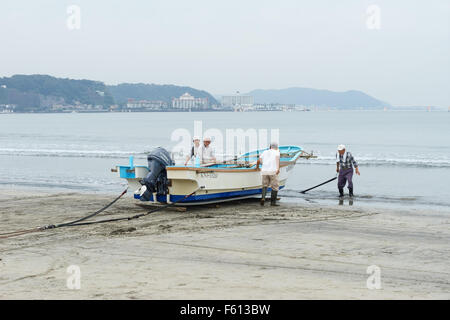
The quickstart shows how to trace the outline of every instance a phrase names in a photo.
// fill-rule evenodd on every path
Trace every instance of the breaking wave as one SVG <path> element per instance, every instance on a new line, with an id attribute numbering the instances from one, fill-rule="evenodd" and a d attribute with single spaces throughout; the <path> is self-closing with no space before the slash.
<path id="1" fill-rule="evenodd" d="M 378 157 L 360 156 L 356 159 L 359 164 L 366 166 L 392 166 L 415 167 L 427 167 L 446 168 L 450 168 L 450 158 L 433 159 L 423 158 L 391 157 Z M 335 164 L 335 157 L 319 157 L 319 158 L 311 160 L 297 162 L 297 164 L 301 164 L 328 165 Z"/>
<path id="2" fill-rule="evenodd" d="M 94 158 L 127 158 L 132 155 L 135 156 L 145 156 L 147 152 L 139 151 L 119 151 L 115 150 L 111 151 L 99 150 L 91 150 L 49 149 L 27 149 L 5 148 L 0 148 L 0 155 L 28 156 L 43 157 L 71 157 Z"/>
<path id="3" fill-rule="evenodd" d="M 132 155 L 136 157 L 145 158 L 148 151 L 153 149 L 153 147 L 147 147 L 145 151 L 127 150 L 89 150 L 67 149 L 39 149 L 35 148 L 31 149 L 23 148 L 0 148 L 0 155 L 17 156 L 50 157 L 68 157 L 91 158 L 127 158 Z M 366 156 L 362 155 L 357 157 L 358 163 L 365 166 L 390 166 L 434 168 L 450 168 L 450 158 L 443 156 L 437 159 L 435 154 L 429 158 L 417 156 L 409 157 L 400 155 L 383 157 L 382 155 L 375 156 Z M 319 156 L 317 159 L 299 160 L 296 165 L 335 165 L 335 157 L 329 156 Z"/>

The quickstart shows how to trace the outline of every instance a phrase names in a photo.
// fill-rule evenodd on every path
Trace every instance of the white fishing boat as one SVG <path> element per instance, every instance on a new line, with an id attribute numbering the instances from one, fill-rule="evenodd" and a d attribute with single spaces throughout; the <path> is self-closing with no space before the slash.
<path id="1" fill-rule="evenodd" d="M 221 202 L 260 196 L 262 190 L 260 169 L 256 169 L 256 162 L 259 156 L 265 149 L 255 151 L 244 154 L 234 159 L 219 163 L 201 166 L 178 166 L 174 165 L 169 153 L 163 148 L 158 148 L 148 155 L 148 166 L 134 166 L 132 156 L 128 166 L 117 166 L 112 171 L 117 172 L 119 177 L 127 180 L 130 189 L 134 191 L 134 198 L 143 201 L 148 201 L 152 203 L 169 204 L 173 203 L 185 206 Z M 284 188 L 297 160 L 301 157 L 309 158 L 311 155 L 303 151 L 301 147 L 295 146 L 280 146 L 280 166 L 279 181 L 280 189 Z"/>

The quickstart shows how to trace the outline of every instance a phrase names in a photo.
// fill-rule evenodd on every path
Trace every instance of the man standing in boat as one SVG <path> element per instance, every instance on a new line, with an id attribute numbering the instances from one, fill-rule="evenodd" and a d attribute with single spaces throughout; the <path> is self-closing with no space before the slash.
<path id="1" fill-rule="evenodd" d="M 207 137 L 206 136 L 203 140 L 203 144 L 200 148 L 198 152 L 199 152 L 199 156 L 200 158 L 201 164 L 212 164 L 216 162 L 215 152 L 211 146 L 211 138 Z"/>
<path id="2" fill-rule="evenodd" d="M 262 192 L 261 205 L 264 205 L 268 186 L 272 189 L 271 194 L 271 206 L 279 206 L 276 203 L 277 195 L 279 188 L 278 175 L 280 171 L 280 152 L 278 147 L 278 143 L 272 142 L 269 149 L 263 152 L 261 156 L 257 161 L 256 169 L 258 169 L 260 164 L 262 164 L 261 168 L 262 182 Z"/>
<path id="3" fill-rule="evenodd" d="M 200 138 L 196 136 L 193 139 L 193 145 L 191 149 L 190 154 L 186 157 L 185 166 L 187 165 L 190 160 L 197 157 L 200 147 Z"/>
<path id="4" fill-rule="evenodd" d="M 339 145 L 337 149 L 338 153 L 336 155 L 336 170 L 339 174 L 338 179 L 338 188 L 340 195 L 340 197 L 344 197 L 344 193 L 343 189 L 348 182 L 349 196 L 353 198 L 353 185 L 352 181 L 353 171 L 353 167 L 355 167 L 355 171 L 357 175 L 360 175 L 358 165 L 353 156 L 350 152 L 346 151 L 345 145 Z"/>

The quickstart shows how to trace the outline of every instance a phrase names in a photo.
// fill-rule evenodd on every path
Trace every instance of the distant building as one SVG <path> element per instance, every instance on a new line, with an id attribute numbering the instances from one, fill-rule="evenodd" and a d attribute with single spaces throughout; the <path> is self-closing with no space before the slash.
<path id="1" fill-rule="evenodd" d="M 163 101 L 156 101 L 140 100 L 128 99 L 127 106 L 128 109 L 137 109 L 158 110 L 162 110 L 166 108 L 167 108 L 167 104 Z"/>
<path id="2" fill-rule="evenodd" d="M 15 108 L 16 108 L 16 105 L 12 104 L 0 104 L 0 113 L 13 113 Z"/>
<path id="3" fill-rule="evenodd" d="M 196 98 L 189 94 L 190 93 L 185 93 L 179 98 L 174 98 L 172 101 L 172 107 L 175 109 L 204 109 L 208 108 L 209 105 L 208 98 Z"/>
<path id="4" fill-rule="evenodd" d="M 238 95 L 230 95 L 228 96 L 223 96 L 222 99 L 222 104 L 224 107 L 245 106 L 252 106 L 254 103 L 254 97 L 252 96 Z"/>
<path id="5" fill-rule="evenodd" d="M 256 104 L 249 106 L 251 105 L 237 105 L 233 107 L 234 111 L 238 112 L 259 111 L 281 111 L 285 112 L 290 111 L 310 111 L 306 107 L 293 104 L 279 104 L 273 103 L 275 104 Z"/>

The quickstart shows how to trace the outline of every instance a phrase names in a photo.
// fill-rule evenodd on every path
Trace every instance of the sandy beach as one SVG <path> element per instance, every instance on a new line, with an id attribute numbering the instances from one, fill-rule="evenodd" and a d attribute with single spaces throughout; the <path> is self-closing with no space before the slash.
<path id="1" fill-rule="evenodd" d="M 419 210 L 391 210 L 350 206 L 282 203 L 275 209 L 251 200 L 198 208 L 190 208 L 184 213 L 169 208 L 136 220 L 51 230 L 0 240 L 0 299 L 7 299 L 433 299 L 450 299 L 449 234 L 449 217 L 439 212 Z M 15 190 L 1 190 L 0 195 L 1 233 L 72 220 L 97 210 L 112 200 L 115 196 L 96 194 L 34 192 L 32 196 L 19 196 Z M 149 210 L 138 206 L 128 195 L 95 219 L 128 216 Z M 367 268 L 372 265 L 378 266 L 380 270 L 381 289 L 367 289 Z M 67 285 L 67 268 L 72 265 L 79 266 L 81 289 L 69 289 Z"/>

